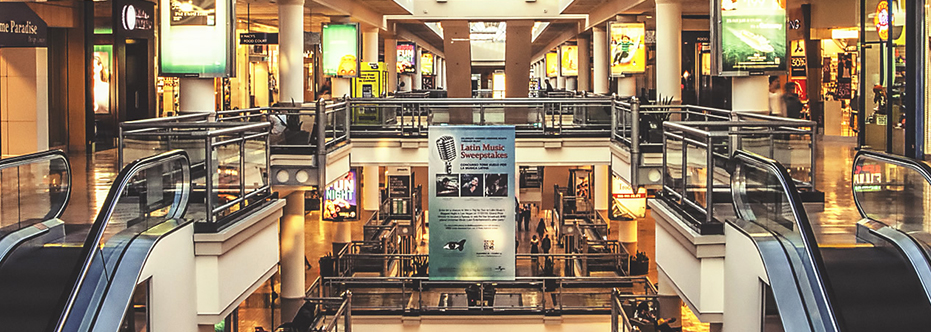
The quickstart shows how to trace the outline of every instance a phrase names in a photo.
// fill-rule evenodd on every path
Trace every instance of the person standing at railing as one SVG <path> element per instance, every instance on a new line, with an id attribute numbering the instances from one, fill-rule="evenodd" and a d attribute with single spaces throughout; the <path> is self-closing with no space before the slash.
<path id="1" fill-rule="evenodd" d="M 769 114 L 774 116 L 786 117 L 786 105 L 783 99 L 783 91 L 781 90 L 779 78 L 776 76 L 770 76 L 769 95 Z"/>

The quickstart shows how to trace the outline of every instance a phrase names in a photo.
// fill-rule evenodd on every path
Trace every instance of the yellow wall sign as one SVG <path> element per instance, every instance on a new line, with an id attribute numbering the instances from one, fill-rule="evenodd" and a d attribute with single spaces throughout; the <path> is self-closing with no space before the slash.
<path id="1" fill-rule="evenodd" d="M 611 66 L 611 76 L 621 76 L 626 73 L 641 73 L 645 71 L 646 60 L 645 33 L 645 25 L 642 23 L 609 23 L 609 47 Z"/>
<path id="2" fill-rule="evenodd" d="M 369 62 L 361 64 L 358 77 L 352 79 L 352 87 L 351 96 L 354 98 L 378 98 L 386 89 L 387 71 L 383 62 Z"/>
<path id="3" fill-rule="evenodd" d="M 545 63 L 546 61 L 546 77 L 556 77 L 558 74 L 558 70 L 559 66 L 557 53 L 551 52 L 546 54 Z"/>
<path id="4" fill-rule="evenodd" d="M 578 76 L 578 47 L 574 45 L 564 45 L 560 47 L 561 62 L 560 65 L 560 75 L 565 77 L 570 76 Z"/>

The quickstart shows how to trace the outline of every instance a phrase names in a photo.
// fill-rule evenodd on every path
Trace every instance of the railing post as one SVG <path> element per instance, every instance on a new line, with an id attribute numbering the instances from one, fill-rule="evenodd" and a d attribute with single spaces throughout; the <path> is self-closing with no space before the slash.
<path id="1" fill-rule="evenodd" d="M 618 114 L 617 116 L 618 108 L 617 101 L 614 97 L 611 100 L 611 137 L 611 141 L 615 141 L 615 138 L 617 134 L 617 124 Z"/>
<path id="2" fill-rule="evenodd" d="M 344 316 L 345 321 L 344 322 L 344 330 L 347 332 L 351 332 L 351 327 L 352 305 L 352 295 L 351 291 L 347 291 L 346 296 L 346 310 Z"/>
<path id="3" fill-rule="evenodd" d="M 213 137 L 209 135 L 209 130 L 208 135 L 205 141 L 205 190 L 206 188 L 205 202 L 207 206 L 206 222 L 211 225 L 214 221 L 213 210 L 214 208 L 213 203 L 215 199 L 213 184 L 213 178 L 216 174 L 215 166 L 213 162 Z"/>
<path id="4" fill-rule="evenodd" d="M 347 99 L 347 100 L 344 113 L 344 121 L 345 139 L 347 143 L 349 142 L 350 138 L 351 130 L 350 126 L 351 126 L 351 99 Z"/>
<path id="5" fill-rule="evenodd" d="M 814 191 L 816 190 L 816 186 L 817 164 L 816 160 L 818 144 L 817 145 L 816 135 L 817 125 L 813 123 L 810 129 L 810 139 L 811 143 L 810 154 L 810 174 L 811 190 Z M 790 138 L 788 143 L 791 144 L 791 135 Z"/>
<path id="6" fill-rule="evenodd" d="M 316 162 L 318 177 L 318 190 L 322 195 L 323 193 L 321 189 L 326 186 L 326 178 L 325 174 L 326 164 L 326 154 L 325 125 L 326 121 L 325 102 L 323 98 L 321 98 L 317 101 L 316 106 L 315 124 L 317 127 L 317 155 Z"/>
<path id="7" fill-rule="evenodd" d="M 239 198 L 242 199 L 239 204 L 240 209 L 244 209 L 246 204 L 245 193 L 245 155 L 246 157 L 245 149 L 245 145 L 246 141 L 245 136 L 245 132 L 240 132 L 239 153 L 239 168 L 238 177 L 240 194 Z"/>
<path id="8" fill-rule="evenodd" d="M 639 180 L 640 146 L 640 103 L 637 97 L 631 97 L 630 99 L 632 116 L 631 123 L 631 154 L 630 158 L 631 170 L 630 181 L 632 189 L 636 193 L 639 187 Z"/>
<path id="9" fill-rule="evenodd" d="M 706 197 L 706 223 L 710 224 L 713 220 L 713 206 L 714 202 L 713 198 L 714 180 L 714 162 L 713 139 L 713 135 L 708 135 L 706 141 L 707 146 L 706 147 L 707 151 L 706 162 L 707 162 L 706 169 L 706 188 L 707 192 Z"/>

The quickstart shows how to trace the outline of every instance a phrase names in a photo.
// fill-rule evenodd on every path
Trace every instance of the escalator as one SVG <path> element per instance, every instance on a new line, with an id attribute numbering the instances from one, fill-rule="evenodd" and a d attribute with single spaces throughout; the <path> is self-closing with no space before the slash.
<path id="1" fill-rule="evenodd" d="M 839 244 L 821 244 L 815 236 L 797 190 L 786 169 L 776 162 L 757 155 L 740 151 L 732 159 L 731 189 L 735 210 L 739 219 L 730 223 L 753 240 L 762 258 L 784 331 L 895 331 L 922 330 L 931 325 L 931 299 L 928 292 L 929 261 L 920 246 L 900 231 L 874 220 L 864 219 L 858 225 L 857 241 Z"/>
<path id="2" fill-rule="evenodd" d="M 93 224 L 65 224 L 56 226 L 57 230 L 43 233 L 18 242 L 0 260 L 0 319 L 4 330 L 29 331 L 119 331 L 146 258 L 158 239 L 186 225 L 182 218 L 190 195 L 190 168 L 187 155 L 180 151 L 174 151 L 133 162 L 124 168 L 116 179 L 96 219 Z"/>

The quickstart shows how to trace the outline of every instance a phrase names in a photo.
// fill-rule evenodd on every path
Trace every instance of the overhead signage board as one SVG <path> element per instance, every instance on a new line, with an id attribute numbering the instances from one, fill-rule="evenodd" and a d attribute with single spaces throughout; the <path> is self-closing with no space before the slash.
<path id="1" fill-rule="evenodd" d="M 546 73 L 546 77 L 556 77 L 558 74 L 559 63 L 558 62 L 558 54 L 555 52 L 550 52 L 545 55 Z"/>
<path id="2" fill-rule="evenodd" d="M 359 23 L 338 24 L 324 23 L 322 29 L 323 71 L 325 75 L 340 77 L 357 77 L 359 69 Z"/>
<path id="3" fill-rule="evenodd" d="M 578 46 L 574 45 L 562 45 L 560 48 L 560 76 L 567 77 L 578 76 Z"/>
<path id="4" fill-rule="evenodd" d="M 726 0 L 715 0 L 714 20 L 712 18 L 712 38 L 716 49 L 712 54 L 717 54 L 714 69 L 719 76 L 742 76 L 772 74 L 785 74 L 788 68 L 787 53 L 786 15 L 785 2 L 776 1 Z"/>
<path id="5" fill-rule="evenodd" d="M 612 22 L 608 24 L 609 40 L 609 52 L 611 64 L 611 77 L 618 77 L 630 73 L 641 73 L 645 71 L 646 63 L 645 26 L 643 23 L 620 23 Z"/>
<path id="6" fill-rule="evenodd" d="M 421 56 L 421 75 L 434 75 L 434 54 L 424 51 Z"/>
<path id="7" fill-rule="evenodd" d="M 19 2 L 0 2 L 0 47 L 47 47 L 47 24 L 30 8 L 25 3 Z"/>
<path id="8" fill-rule="evenodd" d="M 257 45 L 278 44 L 279 37 L 278 33 L 240 33 L 240 44 L 245 45 Z"/>
<path id="9" fill-rule="evenodd" d="M 398 73 L 415 73 L 416 67 L 416 46 L 414 43 L 404 42 L 399 42 L 397 45 L 397 67 Z"/>
<path id="10" fill-rule="evenodd" d="M 429 176 L 430 180 L 429 199 L 430 213 L 429 276 L 430 280 L 514 280 L 516 267 L 515 254 L 515 200 L 516 192 L 514 186 L 515 167 L 514 156 L 515 126 L 431 126 L 429 132 Z"/>
<path id="11" fill-rule="evenodd" d="M 196 0 L 192 1 L 170 0 L 159 0 L 159 16 L 166 19 L 159 20 L 159 56 L 158 56 L 160 76 L 191 77 L 226 77 L 235 76 L 235 2 L 231 0 Z"/>

